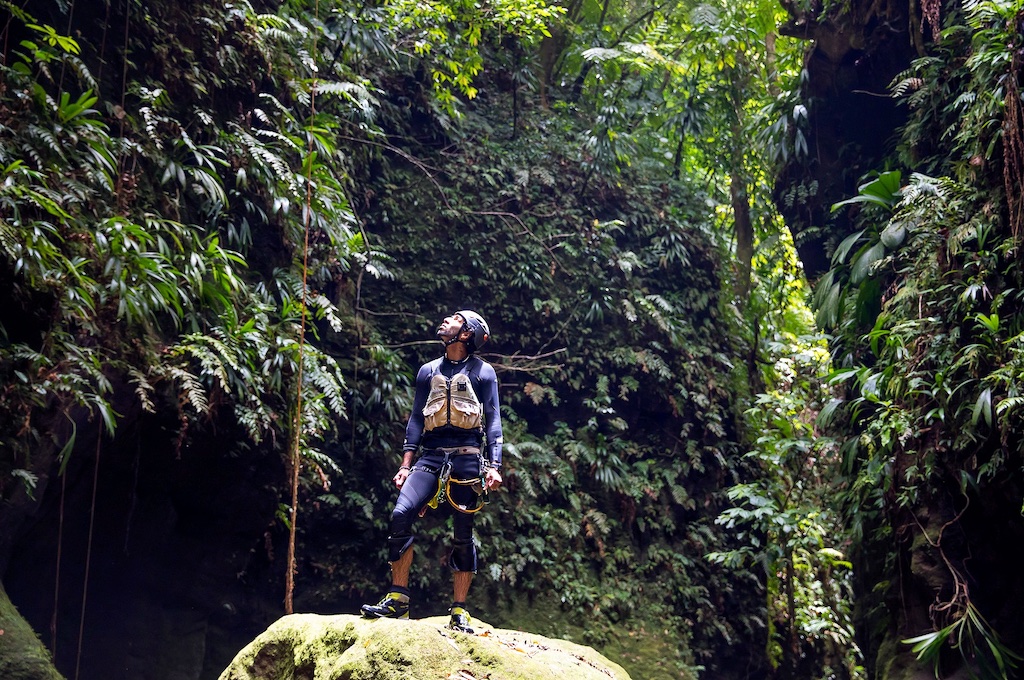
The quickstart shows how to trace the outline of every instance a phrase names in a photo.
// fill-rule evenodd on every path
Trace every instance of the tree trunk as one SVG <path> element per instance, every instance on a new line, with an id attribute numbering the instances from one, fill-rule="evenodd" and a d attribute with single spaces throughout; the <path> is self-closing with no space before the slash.
<path id="1" fill-rule="evenodd" d="M 737 280 L 736 291 L 741 308 L 746 308 L 750 292 L 754 236 L 753 225 L 744 168 L 744 159 L 747 142 L 743 122 L 743 104 L 747 82 L 746 61 L 742 52 L 737 52 L 737 68 L 733 70 L 731 98 L 734 114 L 731 127 L 730 178 L 730 196 L 734 217 L 734 230 L 736 241 Z"/>
<path id="2" fill-rule="evenodd" d="M 736 291 L 742 306 L 746 306 L 750 292 L 754 234 L 747 189 L 741 170 L 735 164 L 730 176 L 730 196 L 734 215 L 736 246 L 736 256 L 738 272 Z M 740 143 L 739 137 L 734 137 L 735 145 Z M 742 151 L 737 151 L 740 156 Z"/>

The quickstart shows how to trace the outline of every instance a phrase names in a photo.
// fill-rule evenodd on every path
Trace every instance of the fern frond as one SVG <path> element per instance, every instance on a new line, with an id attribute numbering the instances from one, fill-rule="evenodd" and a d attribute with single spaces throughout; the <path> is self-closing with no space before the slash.
<path id="1" fill-rule="evenodd" d="M 291 109 L 283 104 L 278 98 L 269 93 L 263 92 L 258 95 L 258 98 L 268 104 L 287 121 L 291 122 L 295 122 L 294 115 Z"/>
<path id="2" fill-rule="evenodd" d="M 77 56 L 73 54 L 65 54 L 64 59 L 71 67 L 73 71 L 86 88 L 95 92 L 99 92 L 99 84 L 93 76 L 84 62 Z"/>
<path id="3" fill-rule="evenodd" d="M 67 159 L 64 153 L 63 146 L 53 131 L 47 128 L 32 124 L 27 127 L 31 137 L 36 138 L 43 141 L 47 149 L 66 162 Z M 42 163 L 38 163 L 40 168 L 44 167 Z"/>
<path id="4" fill-rule="evenodd" d="M 179 402 L 190 404 L 196 412 L 204 415 L 209 413 L 209 405 L 205 391 L 199 379 L 192 373 L 177 367 L 169 367 L 168 374 L 180 385 L 181 391 L 179 395 Z"/>
<path id="5" fill-rule="evenodd" d="M 144 411 L 151 413 L 156 413 L 155 405 L 152 400 L 152 396 L 155 390 L 145 374 L 136 367 L 129 367 L 128 372 L 130 380 L 135 386 L 135 393 Z"/>
<path id="6" fill-rule="evenodd" d="M 613 60 L 622 57 L 622 51 L 611 48 L 595 47 L 583 51 L 582 56 L 585 60 L 600 63 L 600 62 Z"/>
<path id="7" fill-rule="evenodd" d="M 921 88 L 924 83 L 924 79 L 914 76 L 910 76 L 902 79 L 890 86 L 890 90 L 892 98 L 899 98 L 904 96 L 909 92 L 915 91 Z"/>
<path id="8" fill-rule="evenodd" d="M 593 528 L 602 536 L 607 535 L 610 523 L 607 515 L 595 509 L 591 509 L 586 512 L 585 517 Z"/>
<path id="9" fill-rule="evenodd" d="M 256 395 L 251 395 L 250 401 L 255 403 L 251 405 L 241 404 L 235 404 L 235 416 L 239 423 L 245 430 L 248 436 L 255 444 L 259 444 L 262 440 L 264 433 L 270 431 L 273 424 L 273 414 L 271 409 L 259 401 Z"/>
<path id="10" fill-rule="evenodd" d="M 1020 396 L 1015 396 L 1006 398 L 1000 401 L 996 407 L 997 414 L 1004 415 L 1012 412 L 1023 406 L 1024 406 L 1024 397 Z"/>
<path id="11" fill-rule="evenodd" d="M 302 457 L 318 465 L 332 474 L 337 475 L 343 474 L 342 470 L 334 460 L 320 450 L 313 448 L 304 448 L 301 452 Z"/>
<path id="12" fill-rule="evenodd" d="M 720 11 L 715 7 L 708 4 L 701 4 L 694 8 L 691 13 L 690 18 L 696 27 L 708 30 L 715 30 L 720 24 Z"/>

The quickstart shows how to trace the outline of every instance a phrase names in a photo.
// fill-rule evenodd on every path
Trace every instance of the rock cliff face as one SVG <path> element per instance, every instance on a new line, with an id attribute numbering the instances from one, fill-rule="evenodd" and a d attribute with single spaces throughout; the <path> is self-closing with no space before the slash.
<path id="1" fill-rule="evenodd" d="M 0 533 L 7 532 L 0 546 L 0 578 L 12 604 L 10 617 L 21 616 L 43 641 L 44 649 L 56 649 L 55 667 L 70 678 L 78 668 L 83 680 L 146 678 L 212 680 L 238 649 L 280 615 L 279 591 L 264 584 L 275 576 L 263 570 L 269 559 L 260 538 L 275 529 L 273 516 L 278 494 L 274 484 L 285 477 L 277 454 L 252 451 L 246 456 L 220 455 L 231 448 L 225 439 L 206 438 L 175 453 L 166 420 L 150 417 L 133 420 L 126 416 L 114 440 L 104 440 L 98 466 L 96 460 L 97 424 L 83 420 L 76 425 L 80 444 L 72 453 L 63 485 L 51 457 L 50 480 L 42 477 L 34 502 L 12 519 L 6 506 L 0 507 Z M 0 680 L 10 678 L 0 663 Z M 90 506 L 94 487 L 97 501 L 94 511 Z"/>
<path id="2" fill-rule="evenodd" d="M 219 678 L 225 680 L 481 680 L 488 678 L 507 680 L 538 680 L 561 678 L 576 680 L 629 680 L 628 674 L 619 666 L 588 647 L 518 631 L 496 629 L 479 621 L 473 621 L 476 633 L 471 635 L 445 629 L 446 616 L 416 620 L 368 620 L 352 615 L 323 616 L 310 614 L 298 614 L 281 618 L 240 652 Z"/>
<path id="3" fill-rule="evenodd" d="M 916 13 L 910 11 L 912 4 L 895 0 L 844 3 L 841 10 L 818 13 L 798 8 L 799 3 L 781 2 L 790 11 L 791 21 L 779 28 L 783 34 L 809 40 L 806 56 L 806 81 L 801 95 L 810 115 L 806 133 L 809 151 L 805 157 L 793 156 L 781 170 L 774 186 L 777 204 L 793 233 L 804 269 L 812 280 L 828 269 L 832 248 L 852 230 L 841 214 L 830 215 L 830 205 L 856 194 L 859 181 L 868 171 L 880 169 L 894 145 L 896 129 L 905 122 L 905 112 L 888 93 L 889 83 L 919 55 L 915 45 L 921 41 Z"/>
<path id="4" fill-rule="evenodd" d="M 51 664 L 48 650 L 44 647 L 28 624 L 21 618 L 0 584 L 0 678 L 7 680 L 61 680 L 62 677 Z"/>

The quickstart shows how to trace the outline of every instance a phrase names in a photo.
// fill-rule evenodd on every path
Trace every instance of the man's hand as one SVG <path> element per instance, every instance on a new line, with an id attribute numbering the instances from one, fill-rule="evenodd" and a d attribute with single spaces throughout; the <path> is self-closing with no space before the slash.
<path id="1" fill-rule="evenodd" d="M 502 483 L 502 477 L 496 468 L 487 468 L 485 475 L 485 482 L 487 490 L 494 490 L 500 487 Z"/>
<path id="2" fill-rule="evenodd" d="M 398 471 L 393 478 L 393 482 L 397 489 L 401 489 L 404 484 L 410 473 L 410 469 L 406 466 L 402 466 Z"/>

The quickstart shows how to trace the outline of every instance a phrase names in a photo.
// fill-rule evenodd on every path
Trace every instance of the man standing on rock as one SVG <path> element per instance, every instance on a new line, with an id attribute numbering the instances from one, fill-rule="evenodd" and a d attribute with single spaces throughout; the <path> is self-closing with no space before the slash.
<path id="1" fill-rule="evenodd" d="M 413 554 L 413 521 L 427 509 L 447 501 L 453 512 L 453 541 L 447 564 L 453 573 L 453 597 L 448 628 L 473 634 L 465 604 L 472 579 L 477 569 L 477 555 L 473 535 L 474 515 L 483 506 L 483 493 L 501 486 L 500 464 L 503 444 L 496 375 L 492 366 L 473 354 L 489 339 L 489 326 L 475 311 L 463 310 L 446 317 L 435 332 L 446 348 L 443 356 L 422 366 L 417 374 L 414 401 L 403 446 L 403 461 L 392 481 L 400 493 L 392 514 L 388 544 L 393 586 L 378 604 L 362 605 L 362 616 L 369 618 L 409 618 L 409 596 L 408 581 Z M 421 454 L 413 466 L 412 461 L 418 449 Z"/>

